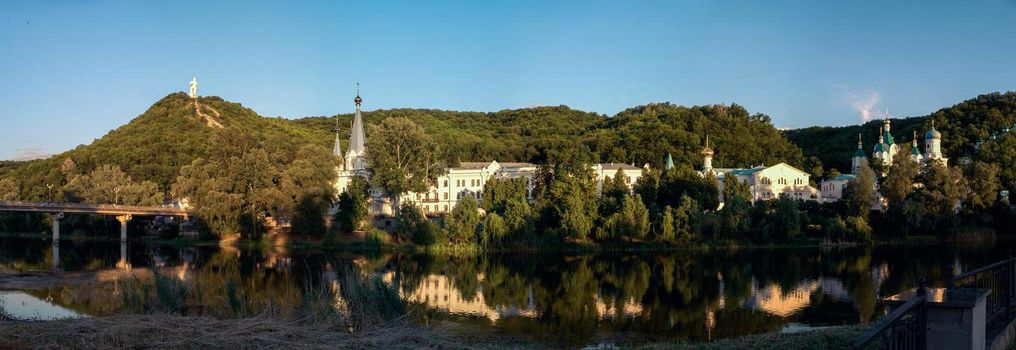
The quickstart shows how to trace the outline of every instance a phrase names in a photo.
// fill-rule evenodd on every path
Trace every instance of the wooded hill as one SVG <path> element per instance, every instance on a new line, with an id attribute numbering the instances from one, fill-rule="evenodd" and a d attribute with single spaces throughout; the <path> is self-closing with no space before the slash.
<path id="1" fill-rule="evenodd" d="M 614 162 L 661 167 L 668 152 L 677 164 L 699 168 L 705 135 L 709 134 L 710 146 L 715 150 L 714 167 L 746 167 L 783 162 L 811 171 L 823 165 L 845 171 L 856 146 L 857 133 L 861 132 L 867 154 L 874 145 L 881 120 L 871 121 L 862 126 L 806 128 L 781 132 L 774 128 L 768 115 L 752 114 L 737 104 L 686 107 L 662 103 L 629 108 L 612 117 L 572 109 L 566 106 L 515 109 L 492 112 L 461 112 L 424 109 L 394 109 L 363 112 L 366 124 L 374 124 L 388 117 L 406 117 L 423 127 L 437 141 L 450 165 L 458 161 L 525 161 L 543 164 L 552 160 L 554 151 L 569 150 L 592 162 Z M 17 185 L 18 198 L 40 200 L 47 197 L 47 184 L 61 185 L 66 180 L 60 165 L 67 159 L 73 159 L 79 173 L 87 173 L 104 164 L 118 165 L 136 181 L 153 181 L 168 195 L 181 167 L 198 158 L 208 158 L 213 151 L 210 140 L 225 132 L 238 142 L 254 140 L 280 148 L 291 157 L 305 144 L 330 148 L 335 136 L 332 130 L 338 117 L 343 150 L 347 149 L 352 113 L 329 117 L 311 117 L 294 120 L 262 117 L 247 107 L 215 97 L 198 98 L 203 108 L 214 109 L 223 128 L 210 127 L 195 111 L 194 102 L 184 93 L 174 93 L 163 98 L 131 122 L 90 143 L 47 159 L 23 162 L 0 162 L 0 178 Z M 958 160 L 964 153 L 999 166 L 1003 185 L 1016 184 L 1016 136 L 1007 136 L 991 142 L 990 134 L 1016 124 L 1016 93 L 992 93 L 972 99 L 923 117 L 893 120 L 893 132 L 897 143 L 908 143 L 915 128 L 923 146 L 923 135 L 933 120 L 944 136 L 943 147 L 950 159 Z M 987 141 L 979 152 L 974 152 L 973 144 L 980 139 Z"/>
<path id="2" fill-rule="evenodd" d="M 999 167 L 999 175 L 1003 188 L 1016 189 L 1016 129 L 1016 96 L 1016 92 L 996 93 L 983 95 L 937 111 L 926 116 L 898 119 L 891 119 L 892 133 L 897 144 L 910 144 L 916 129 L 919 148 L 924 152 L 924 135 L 932 125 L 943 134 L 942 147 L 952 166 L 958 164 L 962 157 L 968 156 L 973 160 L 994 164 Z M 821 160 L 827 169 L 835 168 L 842 172 L 850 171 L 850 158 L 856 150 L 858 132 L 862 135 L 863 149 L 869 157 L 877 141 L 879 129 L 883 124 L 883 119 L 878 119 L 859 125 L 840 127 L 812 127 L 785 131 L 786 138 L 800 148 L 806 157 L 814 156 Z M 979 150 L 974 147 L 978 142 L 983 142 Z"/>

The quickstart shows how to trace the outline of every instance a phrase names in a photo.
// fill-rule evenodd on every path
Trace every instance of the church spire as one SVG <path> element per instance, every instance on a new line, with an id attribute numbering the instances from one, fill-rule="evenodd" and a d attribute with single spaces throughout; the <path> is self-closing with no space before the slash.
<path id="1" fill-rule="evenodd" d="M 349 151 L 357 154 L 355 155 L 363 155 L 365 148 L 365 140 L 362 117 L 360 107 L 362 100 L 359 94 L 359 83 L 357 83 L 357 94 L 354 100 L 356 107 L 354 118 L 351 128 L 351 133 L 349 145 Z"/>
<path id="2" fill-rule="evenodd" d="M 341 148 L 339 132 L 340 132 L 339 123 L 339 118 L 336 114 L 334 131 L 335 133 L 335 139 L 333 149 L 333 156 L 340 157 L 342 156 L 342 152 Z"/>

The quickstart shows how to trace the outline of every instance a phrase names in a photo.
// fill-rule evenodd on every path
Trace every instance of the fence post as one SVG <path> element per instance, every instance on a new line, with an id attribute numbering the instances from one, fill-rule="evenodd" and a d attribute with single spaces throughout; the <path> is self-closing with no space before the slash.
<path id="1" fill-rule="evenodd" d="M 919 306 L 920 307 L 919 314 L 920 319 L 918 323 L 918 330 L 917 349 L 927 349 L 927 330 L 928 326 L 927 309 L 927 298 L 926 279 L 923 277 L 919 279 L 919 284 L 917 292 L 917 297 L 921 299 Z"/>

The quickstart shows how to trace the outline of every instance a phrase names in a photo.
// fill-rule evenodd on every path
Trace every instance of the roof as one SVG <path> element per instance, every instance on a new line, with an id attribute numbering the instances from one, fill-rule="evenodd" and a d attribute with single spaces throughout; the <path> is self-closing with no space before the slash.
<path id="1" fill-rule="evenodd" d="M 669 170 L 675 167 L 674 166 L 674 165 L 672 157 L 670 153 L 668 153 L 664 170 Z"/>
<path id="2" fill-rule="evenodd" d="M 342 153 L 340 143 L 340 139 L 338 133 L 337 131 L 335 141 L 333 148 L 333 156 L 341 157 Z"/>
<path id="3" fill-rule="evenodd" d="M 358 154 L 363 154 L 365 147 L 365 138 L 361 113 L 358 104 L 355 114 L 352 126 L 349 146 L 349 150 Z"/>
<path id="4" fill-rule="evenodd" d="M 931 139 L 941 139 L 941 133 L 938 131 L 933 127 L 926 133 L 925 138 L 926 140 Z"/>
<path id="5" fill-rule="evenodd" d="M 854 157 L 862 157 L 862 158 L 866 157 L 866 155 L 863 150 L 859 148 L 855 152 Z"/>
<path id="6" fill-rule="evenodd" d="M 878 153 L 884 152 L 884 150 L 883 143 L 879 143 L 877 144 L 876 145 L 874 151 Z"/>
<path id="7" fill-rule="evenodd" d="M 848 181 L 856 179 L 856 176 L 852 174 L 842 174 L 833 178 L 832 180 L 835 180 Z"/>
<path id="8" fill-rule="evenodd" d="M 496 162 L 501 168 L 514 168 L 531 167 L 535 167 L 535 165 L 531 163 L 517 162 L 507 162 L 503 163 L 494 161 L 488 162 L 460 162 L 458 166 L 451 169 L 467 170 L 471 170 L 482 169 L 486 168 Z"/>
<path id="9" fill-rule="evenodd" d="M 920 156 L 921 154 L 918 147 L 911 147 L 911 155 L 916 156 Z"/>
<path id="10" fill-rule="evenodd" d="M 894 140 L 891 134 L 888 130 L 884 130 L 883 133 L 884 143 L 887 145 L 892 145 L 894 144 Z"/>
<path id="11" fill-rule="evenodd" d="M 602 163 L 597 165 L 606 170 L 615 170 L 619 169 L 630 170 L 641 170 L 641 168 L 633 166 L 628 164 L 620 163 Z"/>
<path id="12" fill-rule="evenodd" d="M 481 169 L 486 167 L 492 163 L 490 162 L 461 162 L 460 161 L 459 166 L 453 168 L 460 169 Z"/>

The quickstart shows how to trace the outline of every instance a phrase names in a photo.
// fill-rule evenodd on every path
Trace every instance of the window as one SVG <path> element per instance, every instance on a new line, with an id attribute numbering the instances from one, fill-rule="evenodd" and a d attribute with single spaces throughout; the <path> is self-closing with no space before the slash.
<path id="1" fill-rule="evenodd" d="M 443 182 L 443 187 L 448 187 L 448 182 L 449 181 L 445 180 Z"/>
<path id="2" fill-rule="evenodd" d="M 443 210 L 443 211 L 447 212 L 448 210 L 448 205 L 444 205 Z"/>
<path id="3" fill-rule="evenodd" d="M 446 191 L 443 196 L 444 197 L 442 198 L 447 200 L 448 198 L 448 194 Z"/>

